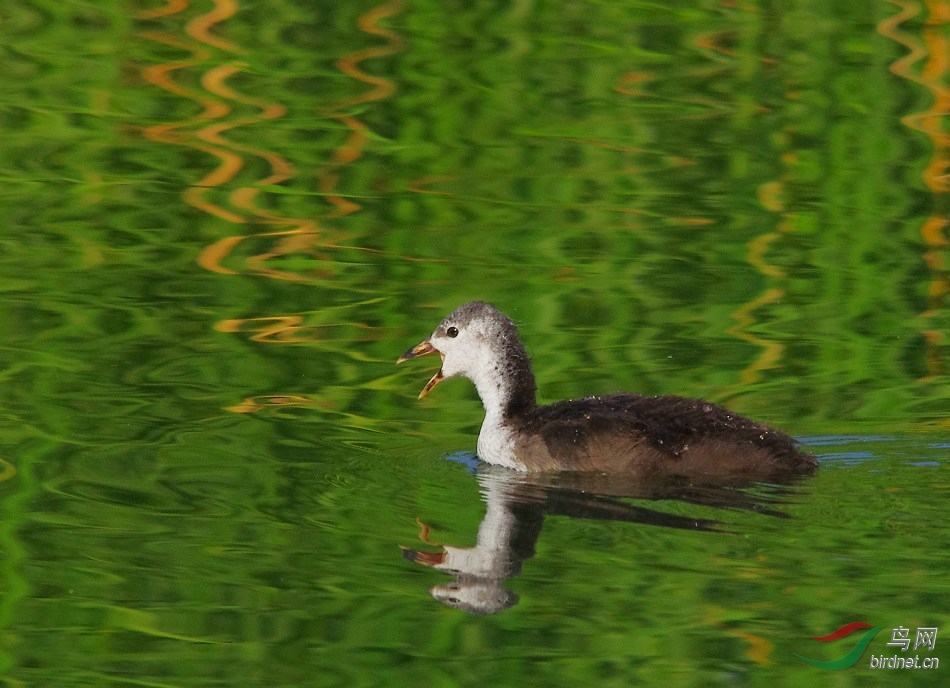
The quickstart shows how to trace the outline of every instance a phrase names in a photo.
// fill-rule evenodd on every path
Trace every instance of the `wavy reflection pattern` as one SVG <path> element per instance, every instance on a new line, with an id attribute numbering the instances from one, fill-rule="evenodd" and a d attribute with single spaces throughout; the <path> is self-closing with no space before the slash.
<path id="1" fill-rule="evenodd" d="M 778 217 L 772 228 L 753 237 L 747 243 L 746 261 L 767 281 L 764 290 L 731 312 L 732 324 L 725 329 L 726 334 L 750 345 L 758 352 L 738 375 L 738 380 L 722 389 L 719 398 L 726 401 L 763 378 L 763 372 L 778 365 L 786 351 L 781 336 L 773 336 L 756 328 L 760 318 L 757 314 L 781 302 L 787 293 L 783 284 L 788 276 L 786 270 L 768 259 L 768 251 L 786 235 L 794 231 L 794 216 L 788 209 L 785 200 L 788 194 L 793 157 L 787 154 L 777 164 L 778 177 L 758 183 L 755 191 L 759 205 L 768 213 Z M 737 40 L 737 30 L 702 33 L 693 39 L 694 46 L 713 64 L 735 63 L 743 57 L 732 46 Z M 773 64 L 774 60 L 766 55 L 756 55 L 752 58 L 759 69 Z M 766 104 L 755 104 L 755 110 L 760 112 L 767 110 Z M 738 103 L 734 107 L 741 118 Z"/>
<path id="2" fill-rule="evenodd" d="M 922 259 L 928 270 L 927 307 L 921 314 L 927 324 L 921 333 L 924 346 L 921 363 L 926 372 L 922 380 L 934 380 L 945 374 L 945 316 L 950 284 L 946 254 L 950 182 L 950 137 L 946 125 L 946 116 L 950 109 L 950 89 L 946 83 L 950 67 L 950 41 L 947 30 L 950 20 L 950 3 L 945 0 L 890 0 L 898 9 L 897 13 L 877 23 L 879 33 L 908 51 L 890 65 L 890 72 L 917 86 L 923 86 L 932 98 L 926 110 L 905 115 L 899 119 L 904 126 L 924 134 L 930 143 L 930 158 L 920 174 L 932 199 L 931 212 L 918 229 L 925 246 Z M 723 390 L 719 398 L 726 401 L 763 379 L 763 372 L 781 364 L 786 347 L 781 336 L 772 336 L 764 325 L 788 295 L 789 273 L 773 255 L 787 255 L 788 249 L 782 245 L 803 221 L 796 200 L 796 176 L 800 176 L 803 154 L 793 144 L 801 129 L 799 122 L 789 122 L 776 138 L 783 142 L 776 159 L 775 176 L 758 184 L 757 198 L 759 206 L 775 216 L 775 224 L 748 241 L 746 260 L 762 276 L 765 286 L 759 293 L 730 313 L 734 324 L 726 331 L 732 336 L 753 346 L 759 352 L 741 372 L 737 381 Z M 737 55 L 729 46 L 737 38 L 732 31 L 705 33 L 693 39 L 694 46 L 706 56 L 711 64 L 719 64 Z M 634 93 L 650 78 L 642 74 L 627 74 L 619 91 Z M 799 100 L 804 86 L 792 79 L 783 85 L 787 102 Z M 766 52 L 753 58 L 771 69 L 774 65 Z M 764 101 L 753 106 L 759 114 L 768 110 L 768 103 Z M 825 134 L 832 146 L 836 134 L 826 129 Z"/>
<path id="3" fill-rule="evenodd" d="M 150 30 L 141 34 L 150 41 L 185 53 L 187 57 L 144 68 L 143 79 L 177 98 L 193 101 L 200 113 L 189 118 L 152 125 L 143 132 L 149 140 L 190 148 L 213 157 L 217 166 L 183 192 L 187 204 L 212 217 L 245 229 L 214 241 L 201 252 L 197 262 L 205 269 L 221 275 L 252 275 L 290 282 L 326 282 L 334 277 L 333 261 L 327 259 L 326 251 L 339 248 L 346 235 L 331 230 L 313 218 L 277 212 L 263 206 L 261 191 L 276 191 L 297 175 L 293 164 L 285 157 L 262 146 L 240 143 L 227 134 L 285 117 L 289 110 L 284 105 L 247 94 L 233 85 L 233 79 L 249 70 L 248 64 L 235 58 L 250 52 L 243 47 L 218 35 L 240 8 L 237 0 L 214 0 L 212 10 L 186 21 L 185 13 L 192 8 L 187 0 L 171 0 L 162 7 L 138 13 L 142 21 L 181 17 L 184 34 Z M 378 24 L 402 10 L 402 0 L 391 0 L 365 11 L 356 22 L 361 32 L 383 43 L 339 57 L 334 66 L 342 73 L 368 89 L 327 106 L 322 116 L 343 125 L 347 134 L 318 171 L 316 194 L 332 206 L 322 219 L 331 221 L 360 211 L 361 205 L 338 190 L 343 169 L 361 159 L 371 135 L 370 128 L 354 113 L 362 105 L 392 97 L 396 85 L 388 79 L 368 73 L 362 66 L 365 61 L 389 56 L 404 49 L 405 42 L 397 33 Z M 269 343 L 299 343 L 321 338 L 318 333 L 309 332 L 300 315 L 274 315 L 240 320 L 227 320 L 217 324 L 218 331 L 250 333 L 251 340 Z M 283 394 L 247 399 L 229 410 L 240 412 L 254 411 L 268 405 L 298 405 L 312 402 L 299 395 Z M 259 167 L 263 161 L 268 174 L 242 185 L 238 176 Z M 198 87 L 184 85 L 194 71 L 200 72 Z M 221 54 L 235 57 L 221 64 Z M 240 116 L 237 111 L 254 113 Z"/>
<path id="4" fill-rule="evenodd" d="M 921 315 L 930 325 L 923 332 L 927 378 L 932 379 L 946 373 L 941 351 L 945 344 L 945 312 L 950 288 L 946 255 L 950 184 L 950 134 L 947 130 L 946 119 L 950 109 L 950 86 L 946 83 L 950 70 L 950 41 L 946 32 L 950 23 L 950 3 L 945 0 L 929 0 L 925 3 L 927 13 L 922 30 L 913 33 L 901 27 L 920 15 L 921 3 L 912 0 L 890 0 L 900 9 L 897 13 L 878 24 L 878 32 L 907 49 L 907 54 L 892 63 L 890 69 L 897 76 L 924 87 L 933 98 L 927 111 L 907 115 L 900 120 L 905 126 L 923 133 L 931 143 L 931 158 L 922 173 L 922 179 L 933 197 L 933 208 L 919 231 L 926 247 L 923 258 L 929 274 L 928 307 Z"/>

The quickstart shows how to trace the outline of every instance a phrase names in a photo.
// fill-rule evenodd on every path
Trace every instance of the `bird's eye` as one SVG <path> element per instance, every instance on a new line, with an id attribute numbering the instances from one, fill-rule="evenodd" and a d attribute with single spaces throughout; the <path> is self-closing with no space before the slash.
<path id="1" fill-rule="evenodd" d="M 457 337 L 459 333 L 459 329 L 454 326 L 450 326 L 446 331 L 447 336 L 451 338 Z"/>

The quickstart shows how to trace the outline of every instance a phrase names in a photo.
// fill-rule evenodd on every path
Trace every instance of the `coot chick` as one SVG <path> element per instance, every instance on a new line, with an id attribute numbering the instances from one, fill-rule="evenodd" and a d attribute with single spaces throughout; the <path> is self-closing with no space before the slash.
<path id="1" fill-rule="evenodd" d="M 485 408 L 485 416 L 477 441 L 477 454 L 483 461 L 521 471 L 586 471 L 655 477 L 678 476 L 690 479 L 719 479 L 729 476 L 759 480 L 782 479 L 817 471 L 817 460 L 799 449 L 795 441 L 786 434 L 707 401 L 673 396 L 644 396 L 630 392 L 568 400 L 542 406 L 536 403 L 536 383 L 527 353 L 512 320 L 487 303 L 475 301 L 463 305 L 444 318 L 429 338 L 408 350 L 396 363 L 437 352 L 442 358 L 442 366 L 424 387 L 418 398 L 426 396 L 441 380 L 462 375 L 473 382 Z"/>

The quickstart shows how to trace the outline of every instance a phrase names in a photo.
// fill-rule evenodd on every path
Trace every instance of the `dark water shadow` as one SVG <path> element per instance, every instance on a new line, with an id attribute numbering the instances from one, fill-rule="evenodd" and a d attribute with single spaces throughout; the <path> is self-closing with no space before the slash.
<path id="1" fill-rule="evenodd" d="M 453 582 L 433 586 L 428 592 L 432 597 L 446 605 L 474 614 L 494 614 L 517 604 L 519 596 L 504 586 L 507 580 L 520 574 L 524 562 L 532 557 L 546 516 L 554 516 L 630 523 L 723 535 L 731 533 L 725 521 L 675 514 L 631 501 L 674 501 L 704 508 L 750 511 L 774 518 L 789 518 L 780 508 L 792 493 L 792 485 L 766 484 L 730 479 L 700 484 L 671 479 L 649 481 L 597 474 L 526 474 L 478 462 L 472 456 L 461 458 L 470 465 L 479 482 L 486 511 L 478 530 L 475 546 L 465 548 L 439 544 L 440 551 L 401 547 L 406 560 L 453 575 Z M 428 543 L 427 529 L 424 525 L 419 538 Z"/>

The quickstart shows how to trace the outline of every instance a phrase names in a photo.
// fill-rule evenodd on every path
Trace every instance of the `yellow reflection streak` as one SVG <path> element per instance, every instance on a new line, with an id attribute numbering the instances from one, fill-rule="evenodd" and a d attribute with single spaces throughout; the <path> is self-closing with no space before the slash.
<path id="1" fill-rule="evenodd" d="M 6 481 L 12 479 L 16 474 L 16 469 L 11 463 L 1 457 L 0 458 L 0 482 Z"/>
<path id="2" fill-rule="evenodd" d="M 748 331 L 758 322 L 757 311 L 780 302 L 786 293 L 783 288 L 771 286 L 751 300 L 739 306 L 731 315 L 734 324 L 726 329 L 726 333 L 757 348 L 759 352 L 749 364 L 740 372 L 738 381 L 722 392 L 721 399 L 726 400 L 744 388 L 760 380 L 763 372 L 777 365 L 784 355 L 785 347 L 781 342 Z M 793 229 L 792 218 L 786 207 L 783 196 L 786 184 L 785 174 L 776 179 L 762 183 L 757 190 L 757 200 L 764 209 L 779 216 L 774 230 L 759 235 L 748 242 L 746 259 L 748 263 L 767 279 L 778 281 L 786 279 L 787 275 L 782 268 L 768 261 L 766 255 L 772 245 Z M 699 35 L 692 41 L 711 61 L 718 62 L 733 60 L 738 53 L 728 46 L 737 37 L 734 31 L 720 31 Z M 772 58 L 762 56 L 757 59 L 765 64 L 775 62 Z M 764 106 L 758 106 L 757 111 L 764 111 Z"/>
<path id="3" fill-rule="evenodd" d="M 142 73 L 144 80 L 169 93 L 198 103 L 204 109 L 198 116 L 184 120 L 154 125 L 144 129 L 144 136 L 150 140 L 194 148 L 217 158 L 220 165 L 185 191 L 182 196 L 187 203 L 209 214 L 233 223 L 244 223 L 245 217 L 205 200 L 203 196 L 207 189 L 227 183 L 243 166 L 243 159 L 238 155 L 219 146 L 212 146 L 195 140 L 193 135 L 183 130 L 208 121 L 219 120 L 232 112 L 230 106 L 201 92 L 191 90 L 177 83 L 173 76 L 175 72 L 197 66 L 211 57 L 211 51 L 169 34 L 143 32 L 142 36 L 150 40 L 190 52 L 193 58 L 144 68 Z"/>
<path id="4" fill-rule="evenodd" d="M 316 404 L 313 400 L 305 396 L 295 395 L 265 395 L 245 398 L 241 403 L 230 407 L 226 407 L 226 410 L 236 413 L 253 413 L 267 408 L 280 407 L 291 407 L 308 406 Z"/>
<path id="5" fill-rule="evenodd" d="M 726 329 L 727 333 L 760 349 L 760 354 L 739 373 L 739 381 L 724 392 L 724 398 L 730 397 L 741 389 L 758 381 L 762 373 L 778 364 L 786 348 L 781 342 L 756 335 L 747 330 L 757 322 L 755 311 L 779 303 L 785 295 L 785 290 L 778 287 L 769 287 L 760 295 L 736 309 L 731 315 L 736 324 Z M 783 269 L 766 261 L 766 254 L 771 245 L 792 229 L 792 221 L 781 198 L 784 181 L 777 180 L 763 183 L 758 190 L 758 198 L 761 205 L 768 210 L 783 215 L 774 231 L 763 234 L 751 240 L 748 244 L 747 262 L 764 276 L 776 280 L 784 280 L 787 275 Z"/>
<path id="6" fill-rule="evenodd" d="M 211 31 L 212 27 L 230 18 L 238 12 L 238 3 L 234 0 L 213 0 L 214 4 L 213 10 L 192 20 L 186 27 L 186 32 L 202 44 L 215 47 L 226 52 L 238 54 L 245 53 L 243 49 L 231 42 L 214 35 Z"/>
<path id="7" fill-rule="evenodd" d="M 257 205 L 261 191 L 293 179 L 297 173 L 289 160 L 273 151 L 234 141 L 227 136 L 233 130 L 283 118 L 287 113 L 287 107 L 242 93 L 229 82 L 250 67 L 237 60 L 222 63 L 220 52 L 235 55 L 248 54 L 243 47 L 220 36 L 218 30 L 241 9 L 238 0 L 214 0 L 212 9 L 184 24 L 182 35 L 160 31 L 141 32 L 143 38 L 182 51 L 186 57 L 142 69 L 144 81 L 171 95 L 196 104 L 201 112 L 185 119 L 151 125 L 142 132 L 148 140 L 199 150 L 215 159 L 216 166 L 183 192 L 183 201 L 207 214 L 239 227 L 269 225 L 269 230 L 221 237 L 204 248 L 197 261 L 202 268 L 221 275 L 253 274 L 284 281 L 327 281 L 335 276 L 328 250 L 343 248 L 378 253 L 358 246 L 344 246 L 343 236 L 334 236 L 312 218 L 283 215 Z M 361 206 L 338 191 L 343 169 L 361 159 L 370 140 L 370 128 L 352 112 L 352 107 L 391 97 L 397 89 L 394 81 L 363 71 L 362 62 L 391 55 L 404 49 L 405 39 L 379 23 L 403 10 L 403 0 L 389 0 L 362 13 L 356 23 L 362 32 L 383 39 L 384 43 L 340 57 L 335 66 L 344 74 L 370 87 L 364 92 L 331 105 L 323 115 L 346 126 L 348 137 L 334 150 L 318 176 L 317 186 L 332 208 L 326 217 L 337 218 L 360 211 Z M 255 341 L 274 345 L 326 340 L 326 325 L 305 325 L 303 316 L 292 314 L 221 320 L 216 326 L 217 331 L 242 334 Z M 237 413 L 255 412 L 267 407 L 306 405 L 316 403 L 307 397 L 280 394 L 250 397 L 228 409 Z M 263 160 L 270 169 L 263 177 L 227 193 L 227 206 L 211 200 L 210 194 L 234 182 L 240 172 L 254 169 L 247 163 L 254 158 Z M 165 5 L 138 13 L 138 20 L 165 19 L 191 8 L 188 0 L 169 0 Z M 184 77 L 197 69 L 200 88 L 188 88 Z M 303 254 L 304 260 L 283 261 L 284 268 L 275 267 L 274 258 Z M 254 110 L 252 115 L 234 116 L 237 106 Z"/>
<path id="8" fill-rule="evenodd" d="M 380 37 L 386 41 L 384 45 L 364 49 L 337 59 L 336 66 L 342 73 L 371 86 L 369 90 L 355 97 L 338 102 L 329 109 L 328 116 L 344 124 L 351 132 L 346 142 L 334 153 L 332 165 L 324 171 L 319 183 L 320 190 L 335 208 L 329 217 L 336 218 L 360 211 L 360 205 L 335 193 L 340 177 L 340 168 L 356 161 L 361 157 L 368 139 L 368 127 L 356 117 L 341 111 L 353 106 L 386 99 L 395 94 L 395 84 L 386 78 L 372 75 L 362 70 L 359 65 L 369 59 L 388 57 L 404 49 L 405 41 L 400 35 L 379 25 L 379 21 L 399 13 L 403 8 L 403 0 L 391 0 L 369 10 L 358 18 L 357 25 L 362 32 Z"/>
<path id="9" fill-rule="evenodd" d="M 219 332 L 234 333 L 244 331 L 246 324 L 250 323 L 254 325 L 250 330 L 256 332 L 250 340 L 262 342 L 273 341 L 285 343 L 299 343 L 309 341 L 309 337 L 300 337 L 296 334 L 302 329 L 303 317 L 298 315 L 276 316 L 237 319 L 229 319 L 220 321 L 214 326 Z"/>
<path id="10" fill-rule="evenodd" d="M 746 329 L 756 323 L 755 310 L 780 302 L 785 293 L 784 289 L 774 288 L 769 288 L 758 297 L 743 305 L 732 313 L 732 317 L 737 323 L 725 331 L 730 334 L 761 349 L 761 353 L 741 372 L 738 384 L 726 391 L 727 396 L 736 392 L 740 388 L 750 385 L 760 379 L 762 372 L 775 366 L 781 359 L 785 349 L 784 345 L 779 342 L 763 338 L 750 333 Z"/>
<path id="11" fill-rule="evenodd" d="M 143 10 L 137 13 L 136 18 L 143 20 L 154 19 L 163 17 L 178 13 L 186 9 L 188 5 L 187 0 L 169 0 L 166 6 L 148 10 Z"/>
<path id="12" fill-rule="evenodd" d="M 267 161 L 273 173 L 255 184 L 235 189 L 228 198 L 232 206 L 269 224 L 290 228 L 247 235 L 225 237 L 209 245 L 199 256 L 198 262 L 203 268 L 222 274 L 236 274 L 240 271 L 224 265 L 228 261 L 233 261 L 239 245 L 250 239 L 266 245 L 263 249 L 255 248 L 256 253 L 241 260 L 243 271 L 285 281 L 321 281 L 333 277 L 329 257 L 316 254 L 318 250 L 338 248 L 342 237 L 334 236 L 312 219 L 287 217 L 257 207 L 255 202 L 262 188 L 285 182 L 295 175 L 292 165 L 281 156 L 249 146 L 240 146 L 221 136 L 229 129 L 267 119 L 275 119 L 285 114 L 285 108 L 243 95 L 228 86 L 225 80 L 238 71 L 238 65 L 227 65 L 206 73 L 201 84 L 210 92 L 227 100 L 259 108 L 259 117 L 216 124 L 203 129 L 197 134 L 203 141 L 259 157 Z M 336 65 L 341 72 L 372 87 L 366 93 L 333 104 L 325 115 L 344 124 L 350 132 L 348 137 L 331 155 L 331 159 L 318 177 L 318 189 L 333 209 L 325 218 L 333 219 L 358 212 L 362 206 L 339 193 L 338 188 L 343 168 L 360 159 L 369 140 L 369 127 L 353 115 L 342 111 L 353 106 L 390 97 L 395 91 L 395 84 L 389 80 L 366 73 L 358 66 L 365 60 L 387 56 L 403 49 L 405 42 L 397 33 L 378 25 L 379 21 L 399 12 L 403 6 L 401 0 L 395 0 L 370 9 L 357 20 L 358 27 L 366 33 L 386 39 L 385 45 L 360 50 L 337 60 Z M 305 272 L 274 268 L 271 264 L 275 259 L 293 254 L 303 254 L 315 258 L 322 266 Z"/>
<path id="13" fill-rule="evenodd" d="M 946 257 L 948 216 L 947 198 L 950 191 L 950 134 L 946 126 L 946 118 L 950 110 L 950 87 L 945 83 L 950 69 L 950 41 L 947 36 L 947 27 L 950 23 L 950 3 L 945 0 L 927 0 L 928 15 L 920 38 L 901 29 L 901 25 L 920 14 L 921 3 L 911 0 L 888 0 L 899 8 L 898 13 L 880 22 L 877 27 L 878 33 L 907 48 L 908 53 L 891 64 L 890 71 L 900 77 L 925 87 L 934 99 L 926 111 L 905 116 L 901 120 L 904 125 L 925 134 L 932 144 L 932 156 L 921 176 L 934 198 L 934 208 L 921 227 L 920 233 L 926 249 L 922 257 L 930 275 L 927 307 L 921 315 L 932 322 L 945 311 L 950 287 Z M 922 331 L 925 344 L 923 360 L 928 372 L 922 379 L 929 380 L 943 375 L 946 369 L 942 351 L 944 339 L 942 329 L 937 324 Z M 922 61 L 919 73 L 914 71 L 914 65 Z"/>
<path id="14" fill-rule="evenodd" d="M 704 611 L 704 622 L 715 626 L 724 632 L 748 643 L 746 655 L 750 660 L 760 666 L 767 666 L 775 663 L 770 656 L 774 648 L 773 643 L 766 638 L 736 627 L 732 624 L 725 621 L 724 617 L 728 616 L 727 610 L 714 606 L 708 606 Z"/>

